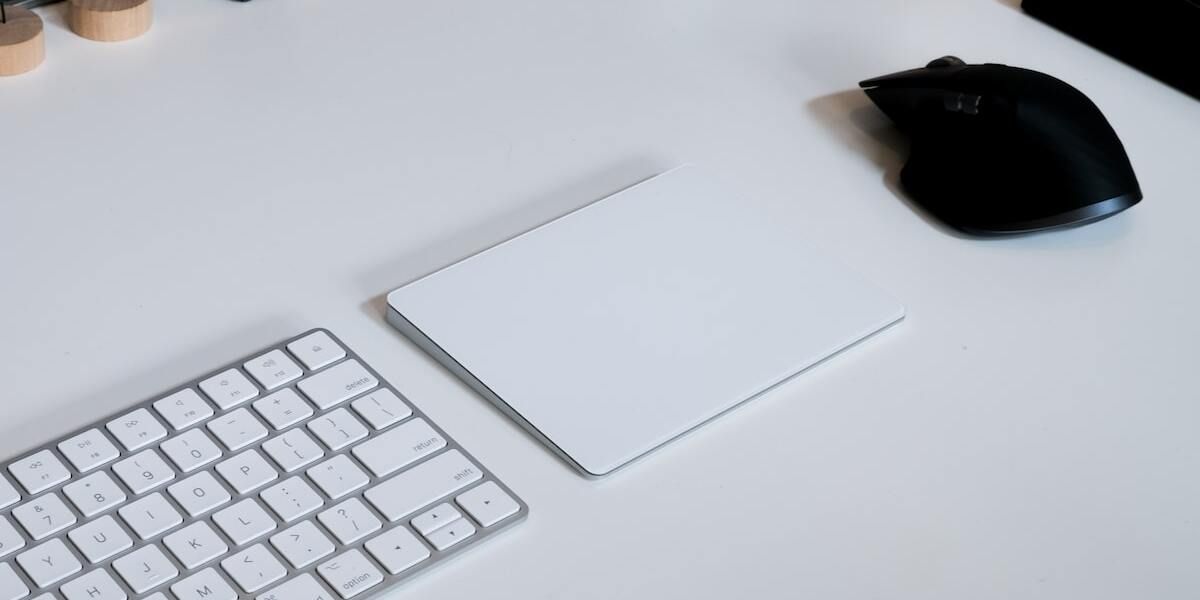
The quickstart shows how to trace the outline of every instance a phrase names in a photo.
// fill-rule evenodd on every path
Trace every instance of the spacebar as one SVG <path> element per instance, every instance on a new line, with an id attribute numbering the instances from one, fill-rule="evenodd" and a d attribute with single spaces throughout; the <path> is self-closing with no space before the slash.
<path id="1" fill-rule="evenodd" d="M 410 469 L 366 491 L 364 495 L 371 504 L 390 521 L 396 521 L 482 478 L 482 472 L 457 450 L 450 450 Z"/>

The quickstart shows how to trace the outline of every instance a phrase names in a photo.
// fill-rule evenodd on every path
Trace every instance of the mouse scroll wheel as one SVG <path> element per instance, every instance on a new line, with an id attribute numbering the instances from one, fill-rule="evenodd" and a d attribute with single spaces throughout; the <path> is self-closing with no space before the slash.
<path id="1" fill-rule="evenodd" d="M 951 67 L 961 67 L 966 66 L 966 62 L 955 56 L 949 56 L 949 55 L 934 60 L 928 63 L 925 68 L 933 69 Z"/>
<path id="2" fill-rule="evenodd" d="M 949 93 L 944 98 L 944 107 L 947 112 L 960 113 L 972 116 L 979 115 L 983 97 L 979 95 L 960 93 Z"/>

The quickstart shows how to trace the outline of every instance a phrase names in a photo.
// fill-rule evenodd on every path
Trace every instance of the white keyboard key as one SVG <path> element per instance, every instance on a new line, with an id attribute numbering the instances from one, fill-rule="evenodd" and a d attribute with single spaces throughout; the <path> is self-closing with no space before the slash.
<path id="1" fill-rule="evenodd" d="M 476 533 L 476 528 L 467 519 L 460 519 L 456 521 L 436 530 L 430 534 L 425 536 L 437 550 L 443 551 L 464 540 L 470 537 Z"/>
<path id="2" fill-rule="evenodd" d="M 268 421 L 275 429 L 280 430 L 300 422 L 314 413 L 312 406 L 292 389 L 288 388 L 255 401 L 252 405 L 258 414 Z"/>
<path id="3" fill-rule="evenodd" d="M 321 416 L 309 422 L 307 426 L 323 443 L 333 451 L 337 451 L 348 446 L 353 443 L 366 437 L 369 433 L 365 426 L 360 422 L 344 408 L 340 408 Z"/>
<path id="4" fill-rule="evenodd" d="M 252 383 L 238 369 L 230 369 L 203 381 L 199 384 L 200 390 L 222 410 L 227 410 L 258 396 L 259 391 L 256 386 Z"/>
<path id="5" fill-rule="evenodd" d="M 415 419 L 381 434 L 374 438 L 359 445 L 353 449 L 353 454 L 378 477 L 384 477 L 442 449 L 447 445 L 447 441 L 423 419 Z"/>
<path id="6" fill-rule="evenodd" d="M 344 455 L 338 455 L 308 470 L 307 474 L 328 497 L 335 500 L 368 484 L 369 476 L 349 458 Z"/>
<path id="7" fill-rule="evenodd" d="M 277 349 L 245 363 L 243 367 L 263 388 L 270 390 L 278 387 L 301 376 L 303 371 L 282 351 Z"/>
<path id="8" fill-rule="evenodd" d="M 443 503 L 423 513 L 412 519 L 411 524 L 419 533 L 426 536 L 441 527 L 462 518 L 462 514 L 449 503 Z"/>
<path id="9" fill-rule="evenodd" d="M 318 331 L 293 342 L 287 345 L 288 351 L 295 356 L 310 370 L 317 370 L 342 358 L 347 354 L 326 332 Z"/>
<path id="10" fill-rule="evenodd" d="M 6 556 L 22 548 L 26 545 L 25 539 L 16 529 L 6 517 L 0 515 L 0 557 Z"/>
<path id="11" fill-rule="evenodd" d="M 160 592 L 158 592 L 144 599 L 145 600 L 168 600 L 164 594 Z M 52 600 L 54 599 L 49 599 Z"/>
<path id="12" fill-rule="evenodd" d="M 353 498 L 319 514 L 318 519 L 343 545 L 349 545 L 382 528 L 382 523 L 358 498 Z"/>
<path id="13" fill-rule="evenodd" d="M 96 569 L 62 586 L 60 590 L 66 600 L 128 600 L 128 597 L 107 571 L 103 569 Z"/>
<path id="14" fill-rule="evenodd" d="M 152 544 L 140 548 L 129 554 L 115 560 L 112 566 L 133 592 L 141 593 L 166 583 L 179 575 L 179 571 L 156 544 Z"/>
<path id="15" fill-rule="evenodd" d="M 230 493 L 206 470 L 168 487 L 168 492 L 176 501 L 190 516 L 195 517 L 210 511 L 232 500 Z"/>
<path id="16" fill-rule="evenodd" d="M 114 437 L 129 451 L 135 451 L 165 437 L 167 432 L 164 426 L 145 408 L 141 408 L 108 423 L 107 428 Z"/>
<path id="17" fill-rule="evenodd" d="M 387 389 L 381 389 L 356 400 L 351 405 L 355 412 L 369 423 L 376 430 L 383 429 L 412 415 L 412 409 L 406 404 L 393 392 Z"/>
<path id="18" fill-rule="evenodd" d="M 153 405 L 156 411 L 176 430 L 184 429 L 211 417 L 214 413 L 212 406 L 206 401 L 192 388 L 186 388 L 157 401 Z"/>
<path id="19" fill-rule="evenodd" d="M 43 588 L 62 580 L 82 570 L 82 565 L 68 549 L 61 539 L 54 539 L 16 556 L 17 562 L 35 585 Z"/>
<path id="20" fill-rule="evenodd" d="M 429 558 L 431 554 L 428 548 L 421 542 L 407 529 L 403 527 L 397 527 L 367 542 L 364 546 L 378 562 L 392 575 L 398 574 Z"/>
<path id="21" fill-rule="evenodd" d="M 222 456 L 222 452 L 206 433 L 200 428 L 195 428 L 161 443 L 160 448 L 167 456 L 182 472 L 187 473 L 193 471 L 218 459 Z"/>
<path id="22" fill-rule="evenodd" d="M 482 477 L 482 472 L 462 455 L 458 450 L 450 450 L 410 469 L 366 491 L 365 496 L 369 502 L 387 518 L 394 522 L 443 497 L 464 488 Z"/>
<path id="23" fill-rule="evenodd" d="M 315 580 L 311 574 L 306 573 L 275 588 L 264 594 L 258 596 L 256 600 L 331 600 L 324 588 Z"/>
<path id="24" fill-rule="evenodd" d="M 352 598 L 383 582 L 383 576 L 359 550 L 350 550 L 318 567 L 318 574 L 345 599 Z"/>
<path id="25" fill-rule="evenodd" d="M 245 550 L 229 557 L 221 562 L 222 568 L 241 589 L 248 593 L 254 593 L 285 577 L 288 571 L 262 544 L 257 544 Z"/>
<path id="26" fill-rule="evenodd" d="M 337 404 L 378 386 L 378 380 L 372 375 L 356 360 L 351 359 L 299 382 L 297 386 L 305 396 L 321 409 L 325 410 Z"/>
<path id="27" fill-rule="evenodd" d="M 4 508 L 13 504 L 19 501 L 21 497 L 19 491 L 0 474 L 0 508 Z"/>
<path id="28" fill-rule="evenodd" d="M 244 494 L 278 478 L 278 472 L 270 466 L 257 450 L 249 450 L 218 464 L 215 470 L 240 494 Z"/>
<path id="29" fill-rule="evenodd" d="M 72 503 L 84 517 L 91 517 L 107 510 L 124 502 L 128 497 L 106 472 L 100 471 L 63 487 L 63 492 Z"/>
<path id="30" fill-rule="evenodd" d="M 49 450 L 43 450 L 30 456 L 15 462 L 8 467 L 9 471 L 30 495 L 39 493 L 69 479 L 70 473 L 57 457 Z"/>
<path id="31" fill-rule="evenodd" d="M 258 501 L 252 498 L 247 498 L 232 506 L 214 514 L 213 520 L 217 525 L 235 545 L 243 545 L 277 528 L 277 522 L 259 505 Z"/>
<path id="32" fill-rule="evenodd" d="M 129 536 L 111 516 L 107 515 L 85 524 L 69 532 L 68 536 L 76 547 L 90 563 L 97 564 L 133 546 L 133 541 Z"/>
<path id="33" fill-rule="evenodd" d="M 57 494 L 51 493 L 19 506 L 12 510 L 12 515 L 21 525 L 34 541 L 43 539 L 76 523 L 76 517 L 64 503 Z"/>
<path id="34" fill-rule="evenodd" d="M 182 529 L 163 538 L 163 543 L 182 565 L 187 569 L 193 569 L 227 552 L 228 547 L 211 528 L 205 521 L 199 521 L 187 526 Z"/>
<path id="35" fill-rule="evenodd" d="M 263 491 L 260 498 L 282 519 L 286 522 L 291 522 L 319 508 L 324 503 L 319 495 L 300 477 L 292 477 Z"/>
<path id="36" fill-rule="evenodd" d="M 112 468 L 113 472 L 119 477 L 134 494 L 141 494 L 175 479 L 176 473 L 162 458 L 155 450 L 149 449 L 117 463 Z"/>
<path id="37" fill-rule="evenodd" d="M 91 429 L 58 444 L 58 449 L 79 472 L 85 473 L 118 458 L 120 453 L 114 444 L 98 429 Z"/>
<path id="38" fill-rule="evenodd" d="M 270 538 L 271 545 L 296 569 L 301 569 L 334 552 L 335 546 L 316 526 L 312 521 L 304 521 Z"/>
<path id="39" fill-rule="evenodd" d="M 18 600 L 27 596 L 31 591 L 20 578 L 11 566 L 5 563 L 0 565 L 0 600 Z"/>
<path id="40" fill-rule="evenodd" d="M 266 437 L 269 433 L 265 426 L 249 411 L 244 408 L 240 408 L 230 413 L 220 416 L 207 423 L 208 429 L 231 451 L 236 451 L 247 446 L 256 441 Z"/>
<path id="41" fill-rule="evenodd" d="M 324 456 L 324 452 L 301 427 L 289 431 L 264 443 L 261 448 L 286 472 L 292 472 L 314 462 Z"/>
<path id="42" fill-rule="evenodd" d="M 493 481 L 489 481 L 458 496 L 455 501 L 466 510 L 474 520 L 484 527 L 490 527 L 519 511 L 520 507 L 516 501 Z"/>
<path id="43" fill-rule="evenodd" d="M 171 586 L 171 592 L 180 600 L 238 600 L 238 595 L 220 575 L 213 568 L 208 568 Z"/>
<path id="44" fill-rule="evenodd" d="M 176 509 L 158 492 L 120 508 L 118 512 L 127 525 L 143 540 L 152 538 L 182 523 L 182 517 Z"/>

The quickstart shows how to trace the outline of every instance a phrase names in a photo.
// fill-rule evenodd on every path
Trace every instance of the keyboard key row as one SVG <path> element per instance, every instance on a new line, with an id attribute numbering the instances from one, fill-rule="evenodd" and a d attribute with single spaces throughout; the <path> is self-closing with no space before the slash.
<path id="1" fill-rule="evenodd" d="M 162 442 L 159 447 L 179 470 L 187 474 L 220 458 L 223 452 L 203 430 L 193 429 Z M 30 495 L 39 493 L 71 479 L 70 471 L 51 451 L 44 450 L 9 465 L 9 470 Z M 77 471 L 86 473 L 118 458 L 121 451 L 97 429 L 91 429 L 59 444 L 58 448 Z M 246 409 L 238 409 L 208 423 L 207 428 L 229 451 L 236 451 L 268 436 L 268 429 Z M 369 430 L 347 410 L 340 408 L 309 423 L 308 428 L 329 449 L 338 451 L 369 436 Z M 147 409 L 140 409 L 107 424 L 107 429 L 129 451 L 140 449 L 166 436 L 166 429 Z M 255 410 L 276 429 L 286 428 L 314 415 L 312 407 L 291 389 L 285 389 L 255 403 Z M 353 410 L 375 429 L 386 428 L 410 416 L 412 410 L 390 390 L 381 390 L 355 401 Z M 289 473 L 320 458 L 324 453 L 304 433 L 292 431 L 263 445 L 274 459 Z M 113 468 L 136 494 L 170 481 L 156 453 L 143 453 Z M 188 426 L 211 416 L 214 412 L 189 388 L 154 404 L 173 426 Z M 430 436 L 431 445 L 418 449 L 411 460 L 397 462 L 373 471 L 378 474 L 390 473 L 421 456 L 419 449 L 431 452 L 441 448 L 445 442 Z M 0 508 L 20 500 L 20 493 L 0 477 Z M 376 440 L 361 452 L 367 455 L 374 449 L 388 446 Z M 130 462 L 148 464 L 130 466 Z"/>
<path id="2" fill-rule="evenodd" d="M 245 593 L 255 593 L 285 578 L 288 569 L 262 544 L 256 544 L 223 559 L 219 567 Z M 149 544 L 113 562 L 113 569 L 135 593 L 142 593 L 176 579 L 181 573 L 156 544 Z M 206 522 L 200 520 L 162 539 L 162 544 L 185 569 L 195 569 L 228 553 L 231 549 Z M 347 600 L 383 582 L 383 574 L 360 551 L 352 550 L 318 566 L 318 575 Z M 83 571 L 83 566 L 60 540 L 56 538 L 18 556 L 17 562 L 35 585 L 42 587 L 53 585 Z M 334 553 L 335 544 L 309 519 L 271 537 L 270 544 L 293 568 L 302 569 Z M 369 540 L 364 548 L 389 574 L 398 574 L 431 557 L 431 552 L 403 525 Z M 443 503 L 412 519 L 412 524 L 436 550 L 444 551 L 476 534 L 476 526 L 449 503 Z M 356 497 L 320 513 L 317 518 L 341 544 L 353 544 L 380 531 L 384 524 Z M 132 547 L 133 541 L 110 515 L 73 530 L 68 536 L 88 561 L 96 564 Z M 277 523 L 252 499 L 247 499 L 215 515 L 213 521 L 239 546 L 275 529 Z M 485 527 L 517 512 L 518 504 L 493 482 L 489 481 L 458 496 L 455 501 Z M 209 568 L 169 586 L 177 598 L 203 600 L 226 597 L 235 600 L 238 594 L 215 569 Z M 120 587 L 107 571 L 98 568 L 62 586 L 61 593 L 69 600 L 75 597 L 94 599 L 120 598 Z M 261 598 L 304 598 L 309 591 L 321 596 L 320 586 L 302 577 L 279 586 Z M 24 598 L 30 593 L 10 566 L 0 564 L 0 600 L 11 587 L 15 598 Z M 293 478 L 274 488 L 282 502 L 314 493 L 299 479 Z M 158 508 L 147 508 L 148 513 L 165 509 L 176 516 L 167 520 L 179 523 L 178 514 L 164 501 Z M 458 457 L 440 468 L 462 468 L 466 458 Z M 194 477 L 206 476 L 215 484 L 208 471 Z M 297 506 L 310 506 L 310 502 L 300 501 Z M 163 497 L 157 493 L 147 499 Z"/>
<path id="3" fill-rule="evenodd" d="M 375 474 L 386 475 L 445 446 L 445 440 L 420 418 L 356 448 L 354 452 Z M 55 492 L 13 509 L 12 514 L 35 542 L 44 539 L 77 523 L 74 514 Z M 231 501 L 233 494 L 207 470 L 167 487 L 167 491 L 192 518 L 210 512 Z M 97 472 L 62 488 L 65 495 L 83 516 L 92 517 L 127 501 L 127 496 L 106 472 Z M 154 449 L 148 449 L 113 466 L 113 471 L 135 494 L 142 494 L 176 479 L 176 474 Z M 294 521 L 324 505 L 322 498 L 304 480 L 294 477 L 261 493 L 265 503 L 286 522 Z M 278 478 L 278 473 L 257 450 L 249 450 L 217 465 L 217 472 L 239 494 L 248 493 Z M 337 499 L 367 485 L 371 479 L 344 454 L 309 469 L 307 475 L 329 498 Z M 148 539 L 179 523 L 183 517 L 157 494 L 122 507 L 119 512 L 141 538 Z M 422 481 L 441 463 L 461 454 L 455 452 L 403 475 L 402 483 L 381 486 L 368 492 L 368 497 L 377 508 L 395 520 L 397 502 L 407 502 L 418 508 L 426 503 L 421 499 L 397 499 L 422 491 Z M 289 469 L 297 469 L 325 455 L 303 430 L 293 430 L 264 446 L 275 460 Z M 185 471 L 189 465 L 210 462 L 216 455 L 212 443 L 197 429 L 191 436 L 165 448 Z M 470 475 L 479 471 L 467 468 L 466 475 L 458 474 L 457 486 L 471 483 Z M 398 495 L 388 491 L 398 487 L 407 488 Z M 7 532 L 0 528 L 0 540 Z M 21 537 L 13 531 L 15 541 Z"/>

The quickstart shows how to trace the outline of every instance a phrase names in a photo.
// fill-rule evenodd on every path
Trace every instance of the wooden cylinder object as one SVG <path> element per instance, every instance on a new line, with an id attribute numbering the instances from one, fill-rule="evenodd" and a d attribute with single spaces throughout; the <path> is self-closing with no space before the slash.
<path id="1" fill-rule="evenodd" d="M 6 22 L 0 24 L 0 76 L 11 76 L 31 71 L 43 62 L 45 56 L 43 22 L 39 16 L 26 8 L 6 7 Z"/>
<path id="2" fill-rule="evenodd" d="M 71 29 L 77 34 L 85 38 L 98 41 L 122 41 L 137 37 L 148 31 L 152 23 L 152 0 L 68 0 L 68 22 Z"/>

